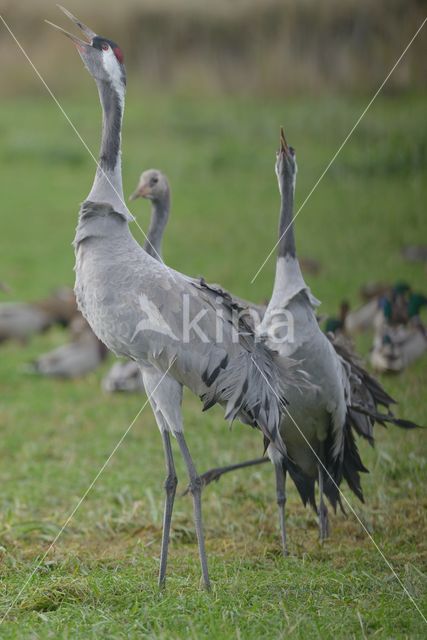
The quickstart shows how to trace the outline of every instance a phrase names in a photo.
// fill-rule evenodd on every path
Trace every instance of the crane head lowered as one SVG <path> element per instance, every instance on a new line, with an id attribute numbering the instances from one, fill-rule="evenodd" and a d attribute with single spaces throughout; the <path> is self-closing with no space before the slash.
<path id="1" fill-rule="evenodd" d="M 143 172 L 140 177 L 137 187 L 133 194 L 128 198 L 132 201 L 140 197 L 155 201 L 162 201 L 169 196 L 169 187 L 167 179 L 161 171 L 154 169 L 150 169 Z"/>
<path id="2" fill-rule="evenodd" d="M 280 131 L 280 147 L 276 154 L 276 160 L 275 169 L 279 182 L 279 187 L 282 180 L 288 177 L 292 177 L 294 183 L 296 177 L 297 171 L 296 154 L 294 148 L 288 145 L 285 137 L 283 128 L 281 126 Z"/>
<path id="3" fill-rule="evenodd" d="M 126 77 L 123 53 L 119 46 L 111 40 L 98 35 L 74 16 L 67 10 L 61 6 L 57 5 L 65 14 L 81 31 L 87 39 L 86 41 L 70 33 L 46 19 L 47 23 L 61 32 L 73 41 L 87 69 L 94 79 L 98 81 L 111 83 L 116 90 L 123 95 L 126 83 Z"/>

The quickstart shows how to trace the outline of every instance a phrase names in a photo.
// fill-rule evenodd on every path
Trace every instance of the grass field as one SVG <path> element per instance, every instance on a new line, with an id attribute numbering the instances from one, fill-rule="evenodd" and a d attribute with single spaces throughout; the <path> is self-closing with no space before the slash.
<path id="1" fill-rule="evenodd" d="M 268 466 L 227 477 L 204 493 L 204 515 L 213 591 L 210 595 L 199 589 L 199 567 L 189 498 L 176 499 L 167 589 L 159 594 L 156 584 L 161 531 L 164 468 L 160 437 L 148 406 L 45 560 L 37 563 L 144 402 L 141 396 L 105 397 L 100 389 L 101 370 L 76 383 L 35 379 L 22 373 L 23 363 L 66 339 L 61 329 L 35 339 L 26 348 L 6 344 L 0 351 L 0 484 L 0 616 L 8 612 L 0 628 L 0 638 L 216 638 L 417 638 L 425 637 L 425 623 L 382 558 L 353 516 L 331 516 L 332 536 L 321 549 L 314 515 L 300 505 L 293 487 L 289 487 L 288 522 L 291 556 L 285 559 L 280 556 L 272 469 Z M 297 205 L 301 204 L 369 99 L 296 99 L 283 102 L 143 96 L 130 92 L 125 122 L 123 155 L 125 192 L 133 190 L 140 171 L 153 165 L 166 171 L 173 186 L 173 212 L 164 248 L 167 261 L 179 270 L 217 282 L 246 298 L 259 302 L 270 295 L 274 263 L 271 259 L 253 285 L 250 281 L 274 243 L 279 202 L 273 168 L 280 123 L 297 151 L 299 167 Z M 334 312 L 343 296 L 357 305 L 359 286 L 368 281 L 406 279 L 417 289 L 425 289 L 425 265 L 404 263 L 400 256 L 401 244 L 426 240 L 427 160 L 426 96 L 379 98 L 297 219 L 298 253 L 321 261 L 321 274 L 307 278 L 325 313 Z M 79 201 L 88 193 L 95 167 L 53 102 L 42 99 L 3 101 L 0 108 L 2 199 L 0 247 L 1 279 L 10 284 L 14 295 L 1 298 L 36 299 L 57 285 L 73 283 L 72 241 Z M 362 505 L 344 488 L 345 494 L 419 607 L 427 614 L 426 563 L 426 439 L 423 433 L 379 429 L 376 449 L 359 444 L 371 473 L 363 479 L 367 504 Z M 238 424 L 229 432 L 218 409 L 202 415 L 198 400 L 187 394 L 184 407 L 188 443 L 200 470 L 260 454 L 262 442 L 258 434 Z M 382 381 L 399 402 L 401 414 L 427 425 L 426 388 L 426 357 L 402 375 Z M 99 133 L 99 113 L 95 90 L 77 100 L 65 99 L 62 104 L 89 145 L 96 152 Z M 134 208 L 139 223 L 146 228 L 149 211 L 147 203 L 137 202 Z M 177 459 L 181 487 L 185 486 L 184 469 Z M 358 345 L 366 355 L 370 339 L 363 338 Z M 35 567 L 34 576 L 19 593 Z"/>

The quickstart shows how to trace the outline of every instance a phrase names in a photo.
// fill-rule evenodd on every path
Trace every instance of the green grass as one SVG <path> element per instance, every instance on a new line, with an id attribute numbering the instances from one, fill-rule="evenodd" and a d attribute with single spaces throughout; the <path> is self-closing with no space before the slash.
<path id="1" fill-rule="evenodd" d="M 13 605 L 0 628 L 0 638 L 305 638 L 425 638 L 424 622 L 353 515 L 332 517 L 332 538 L 320 549 L 314 515 L 300 505 L 293 487 L 289 487 L 288 522 L 291 556 L 287 560 L 280 557 L 272 470 L 267 466 L 224 478 L 204 494 L 205 525 L 213 589 L 208 595 L 199 588 L 199 568 L 189 498 L 177 498 L 166 592 L 158 593 L 156 585 L 161 529 L 164 467 L 160 438 L 150 410 L 146 409 L 43 563 L 36 565 L 145 400 L 139 396 L 104 397 L 99 384 L 105 368 L 78 382 L 51 381 L 24 376 L 22 369 L 26 361 L 66 339 L 64 332 L 56 330 L 33 340 L 25 349 L 10 344 L 1 348 L 0 463 L 0 615 Z M 256 302 L 269 297 L 275 261 L 271 259 L 253 285 L 251 279 L 273 245 L 276 235 L 278 199 L 273 167 L 280 123 L 297 151 L 299 167 L 297 206 L 301 204 L 368 100 L 302 99 L 279 102 L 144 96 L 130 92 L 125 124 L 123 161 L 126 194 L 133 190 L 140 171 L 153 165 L 167 172 L 173 187 L 173 213 L 163 249 L 168 262 L 185 273 L 200 275 Z M 426 240 L 425 206 L 427 195 L 425 96 L 378 99 L 300 214 L 296 223 L 299 254 L 318 259 L 323 267 L 318 276 L 306 276 L 315 294 L 324 301 L 320 311 L 333 313 L 344 296 L 357 305 L 359 286 L 366 281 L 406 279 L 417 289 L 425 289 L 425 265 L 404 263 L 400 256 L 401 244 Z M 46 99 L 2 102 L 0 109 L 2 196 L 1 279 L 9 283 L 16 299 L 36 299 L 57 285 L 73 283 L 71 241 L 79 203 L 89 191 L 94 165 L 57 108 Z M 391 428 L 379 431 L 376 450 L 359 444 L 371 474 L 364 478 L 365 506 L 343 490 L 417 604 L 426 612 L 426 446 L 423 432 L 404 433 Z M 200 470 L 260 454 L 261 440 L 255 432 L 238 424 L 229 432 L 218 409 L 202 415 L 199 402 L 187 393 L 184 404 L 187 440 Z M 425 396 L 426 358 L 401 375 L 383 381 L 398 401 L 401 414 L 427 424 Z M 64 100 L 62 104 L 92 149 L 98 148 L 99 114 L 94 90 L 77 101 Z M 141 226 L 146 227 L 149 213 L 146 202 L 133 207 Z M 181 486 L 185 486 L 184 468 L 176 456 Z M 28 576 L 38 566 L 33 578 L 15 601 Z M 366 355 L 370 340 L 365 338 L 359 343 Z"/>

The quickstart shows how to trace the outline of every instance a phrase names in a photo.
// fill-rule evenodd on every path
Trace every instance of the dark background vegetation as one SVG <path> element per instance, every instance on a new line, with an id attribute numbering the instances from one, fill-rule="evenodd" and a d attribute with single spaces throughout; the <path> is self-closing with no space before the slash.
<path id="1" fill-rule="evenodd" d="M 379 84 L 400 53 L 395 43 L 407 43 L 425 16 L 427 5 L 425 0 L 330 0 L 322 2 L 314 0 L 159 0 L 124 0 L 117 2 L 73 0 L 70 7 L 77 16 L 84 14 L 88 25 L 96 24 L 99 33 L 112 33 L 125 50 L 128 67 L 144 87 L 172 91 L 214 92 L 288 96 L 294 92 L 313 93 L 337 91 L 364 92 Z M 75 90 L 81 81 L 78 74 L 64 74 L 70 63 L 63 56 L 63 45 L 57 35 L 42 22 L 43 17 L 57 22 L 63 20 L 54 3 L 47 0 L 16 1 L 4 0 L 0 3 L 3 16 L 15 26 L 17 37 L 26 43 L 34 61 L 65 90 Z M 427 52 L 425 38 L 418 38 L 388 83 L 386 93 L 426 87 L 425 61 Z M 0 52 L 7 91 L 42 91 L 29 68 L 24 66 L 2 30 L 0 37 Z"/>

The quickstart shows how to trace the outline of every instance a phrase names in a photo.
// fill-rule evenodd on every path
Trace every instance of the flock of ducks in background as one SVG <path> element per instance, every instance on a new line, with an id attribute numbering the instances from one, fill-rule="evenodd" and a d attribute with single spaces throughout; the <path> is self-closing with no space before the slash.
<path id="1" fill-rule="evenodd" d="M 337 337 L 371 326 L 382 331 L 381 346 L 393 339 L 402 353 L 406 343 L 394 328 L 417 331 L 426 339 L 418 311 L 426 301 L 421 295 L 415 299 L 408 287 L 395 286 L 353 313 L 343 303 L 340 318 L 326 328 L 335 332 L 327 336 L 320 329 L 315 310 L 319 304 L 304 281 L 296 251 L 293 223 L 293 208 L 297 169 L 295 152 L 287 143 L 282 130 L 275 166 L 280 195 L 279 243 L 271 302 L 264 308 L 241 300 L 220 288 L 169 269 L 161 259 L 162 240 L 170 212 L 170 189 L 164 174 L 154 169 L 144 172 L 131 199 L 142 197 L 152 201 L 152 217 L 145 245 L 141 248 L 128 229 L 132 218 L 123 200 L 120 148 L 126 82 L 123 55 L 117 44 L 98 35 L 64 9 L 63 10 L 88 40 L 84 41 L 56 26 L 73 41 L 86 67 L 98 86 L 103 115 L 100 158 L 91 192 L 81 207 L 74 245 L 76 256 L 76 294 L 78 305 L 86 319 L 76 313 L 75 300 L 68 296 L 68 314 L 60 314 L 56 304 L 58 295 L 34 305 L 6 305 L 0 312 L 0 339 L 25 340 L 57 323 L 70 325 L 71 342 L 36 360 L 31 370 L 44 375 L 72 378 L 90 372 L 104 360 L 108 349 L 131 360 L 114 366 L 102 383 L 106 391 L 146 390 L 162 437 L 167 471 L 159 584 L 164 585 L 171 521 L 177 482 L 170 436 L 175 437 L 187 469 L 204 586 L 210 587 L 203 533 L 201 503 L 202 478 L 197 472 L 184 436 L 181 406 L 184 385 L 200 397 L 205 411 L 216 403 L 224 407 L 227 421 L 237 419 L 261 431 L 268 456 L 274 467 L 282 549 L 287 554 L 285 511 L 287 474 L 292 478 L 304 504 L 310 504 L 319 516 L 320 539 L 327 537 L 329 529 L 325 495 L 334 508 L 342 506 L 339 486 L 344 479 L 352 491 L 363 501 L 360 474 L 366 471 L 357 448 L 355 435 L 374 443 L 374 425 L 390 423 L 409 430 L 417 426 L 412 422 L 396 418 L 390 409 L 394 401 Z M 195 317 L 201 314 L 199 328 L 208 338 L 207 343 L 197 334 L 185 340 L 181 314 L 184 296 L 188 296 Z M 294 334 L 291 339 L 284 333 L 281 341 L 274 340 L 271 331 L 280 315 L 287 319 L 289 313 L 294 318 Z M 235 316 L 233 311 L 246 312 L 261 309 L 261 322 L 256 325 L 250 322 L 251 314 Z M 222 469 L 222 473 L 265 461 L 245 461 Z M 221 303 L 222 340 L 217 339 L 218 299 Z M 396 353 L 384 359 L 396 368 Z M 315 497 L 316 483 L 319 489 L 319 507 Z"/>
<path id="2" fill-rule="evenodd" d="M 397 373 L 401 372 L 424 354 L 427 350 L 427 332 L 426 327 L 421 318 L 422 309 L 427 306 L 427 297 L 421 293 L 415 292 L 407 282 L 398 282 L 393 285 L 386 285 L 382 283 L 373 283 L 367 287 L 363 287 L 360 293 L 365 299 L 365 304 L 351 312 L 349 304 L 345 301 L 341 304 L 339 317 L 333 318 L 327 318 L 325 326 L 326 332 L 331 332 L 349 340 L 354 336 L 363 332 L 372 331 L 374 336 L 370 356 L 370 362 L 373 369 L 380 373 Z"/>

